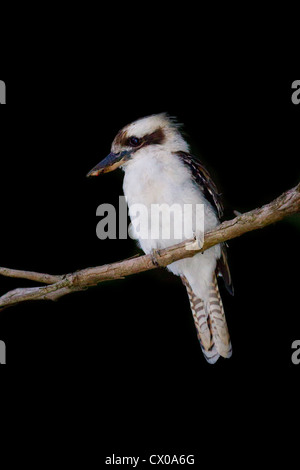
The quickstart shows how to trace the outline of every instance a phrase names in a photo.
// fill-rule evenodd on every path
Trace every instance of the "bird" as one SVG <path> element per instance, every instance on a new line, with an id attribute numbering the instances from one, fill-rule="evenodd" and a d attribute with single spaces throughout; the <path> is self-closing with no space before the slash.
<path id="1" fill-rule="evenodd" d="M 112 143 L 110 154 L 91 170 L 87 176 L 95 176 L 112 171 L 120 167 L 124 172 L 123 189 L 131 219 L 131 230 L 135 232 L 138 243 L 145 254 L 150 254 L 155 262 L 159 250 L 180 242 L 172 236 L 168 238 L 162 236 L 160 231 L 158 237 L 151 237 L 150 227 L 148 236 L 139 236 L 130 210 L 137 204 L 142 205 L 148 209 L 147 214 L 151 213 L 151 207 L 156 204 L 164 204 L 170 207 L 175 204 L 182 207 L 186 204 L 192 206 L 192 216 L 198 203 L 204 206 L 204 218 L 199 225 L 191 224 L 189 233 L 183 232 L 181 241 L 193 237 L 199 242 L 199 246 L 203 245 L 204 232 L 216 228 L 220 223 L 223 213 L 223 205 L 220 194 L 209 173 L 200 160 L 191 154 L 189 145 L 184 137 L 181 125 L 176 118 L 165 113 L 159 113 L 140 118 L 122 128 L 116 135 Z M 194 256 L 176 261 L 168 265 L 167 269 L 179 277 L 186 288 L 199 342 L 204 356 L 208 363 L 215 364 L 220 357 L 227 358 L 232 356 L 232 346 L 218 285 L 217 277 L 222 277 L 229 293 L 233 295 L 233 285 L 228 263 L 226 245 L 222 243 L 214 246 L 203 252 L 197 252 Z M 172 226 L 182 224 L 182 220 L 177 221 L 175 213 Z M 160 228 L 164 221 L 159 220 Z"/>

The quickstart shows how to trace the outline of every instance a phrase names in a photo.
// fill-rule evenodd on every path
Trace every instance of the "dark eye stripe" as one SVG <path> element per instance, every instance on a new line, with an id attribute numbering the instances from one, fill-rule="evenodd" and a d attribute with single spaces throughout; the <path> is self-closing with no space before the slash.
<path id="1" fill-rule="evenodd" d="M 165 139 L 165 135 L 162 129 L 160 128 L 159 128 L 152 133 L 145 136 L 144 135 L 143 141 L 144 139 L 144 145 L 161 144 L 163 143 Z"/>
<path id="2" fill-rule="evenodd" d="M 141 138 L 140 139 L 135 136 L 128 137 L 120 143 L 125 146 L 129 146 L 135 148 L 140 148 L 148 145 L 161 144 L 164 142 L 165 138 L 164 131 L 160 128 L 150 134 L 147 134 Z"/>

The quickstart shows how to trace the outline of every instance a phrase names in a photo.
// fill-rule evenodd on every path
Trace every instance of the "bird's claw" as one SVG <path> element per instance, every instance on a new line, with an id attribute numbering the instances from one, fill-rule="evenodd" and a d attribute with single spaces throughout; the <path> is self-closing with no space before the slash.
<path id="1" fill-rule="evenodd" d="M 150 253 L 151 259 L 154 266 L 159 267 L 160 265 L 158 261 L 158 256 L 159 258 L 160 254 L 159 250 L 153 249 L 152 249 Z"/>
<path id="2" fill-rule="evenodd" d="M 202 232 L 194 232 L 194 239 L 197 244 L 197 245 L 200 250 L 203 246 L 204 244 L 204 233 Z"/>

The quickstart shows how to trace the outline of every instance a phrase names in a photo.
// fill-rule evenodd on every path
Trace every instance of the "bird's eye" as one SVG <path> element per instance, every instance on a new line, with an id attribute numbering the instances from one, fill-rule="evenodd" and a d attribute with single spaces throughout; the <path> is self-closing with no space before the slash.
<path id="1" fill-rule="evenodd" d="M 129 143 L 132 147 L 136 147 L 140 145 L 140 139 L 134 136 L 133 136 L 129 138 Z"/>

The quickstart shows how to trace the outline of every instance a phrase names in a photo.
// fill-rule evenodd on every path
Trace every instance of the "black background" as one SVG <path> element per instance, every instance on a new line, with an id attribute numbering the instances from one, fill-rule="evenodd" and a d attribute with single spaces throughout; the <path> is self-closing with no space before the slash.
<path id="1" fill-rule="evenodd" d="M 100 456 L 123 450 L 123 455 L 137 455 L 137 437 L 142 448 L 168 449 L 167 443 L 180 451 L 189 442 L 191 452 L 197 452 L 194 444 L 208 424 L 214 426 L 204 414 L 214 408 L 221 422 L 214 427 L 219 435 L 231 420 L 233 403 L 237 412 L 250 417 L 258 399 L 272 422 L 278 412 L 284 417 L 288 412 L 286 405 L 275 413 L 272 400 L 280 384 L 291 396 L 296 390 L 300 367 L 292 364 L 292 341 L 300 339 L 299 292 L 299 220 L 295 217 L 230 241 L 229 258 L 236 295 L 232 297 L 220 286 L 233 345 L 233 356 L 212 366 L 206 363 L 199 347 L 185 290 L 178 278 L 163 270 L 157 270 L 102 284 L 85 292 L 69 295 L 54 303 L 42 301 L 20 305 L 0 312 L 0 339 L 5 341 L 7 349 L 7 369 L 30 370 L 38 377 L 51 371 L 68 381 L 69 374 L 78 405 L 76 414 L 89 414 L 103 433 Z M 70 70 L 63 61 L 57 69 L 36 65 L 35 72 L 0 76 L 7 84 L 7 106 L 1 108 L 1 156 L 0 169 L 1 231 L 1 266 L 58 274 L 125 259 L 140 251 L 132 240 L 98 240 L 96 236 L 96 208 L 103 203 L 117 204 L 122 191 L 122 172 L 118 171 L 93 179 L 86 179 L 85 174 L 108 153 L 116 132 L 127 123 L 145 115 L 166 111 L 182 122 L 193 152 L 206 164 L 223 195 L 227 218 L 233 217 L 233 210 L 248 211 L 268 202 L 299 182 L 299 108 L 291 103 L 291 83 L 298 77 L 286 77 L 260 72 L 225 71 L 210 75 L 196 69 L 152 68 L 141 73 L 129 63 L 127 68 L 117 66 L 119 62 L 87 68 L 83 65 Z M 0 294 L 17 287 L 36 285 L 29 281 L 1 278 Z M 75 395 L 61 387 L 62 400 L 70 400 Z M 263 433 L 265 420 L 257 422 L 257 429 Z M 85 392 L 81 401 L 77 386 Z"/>

